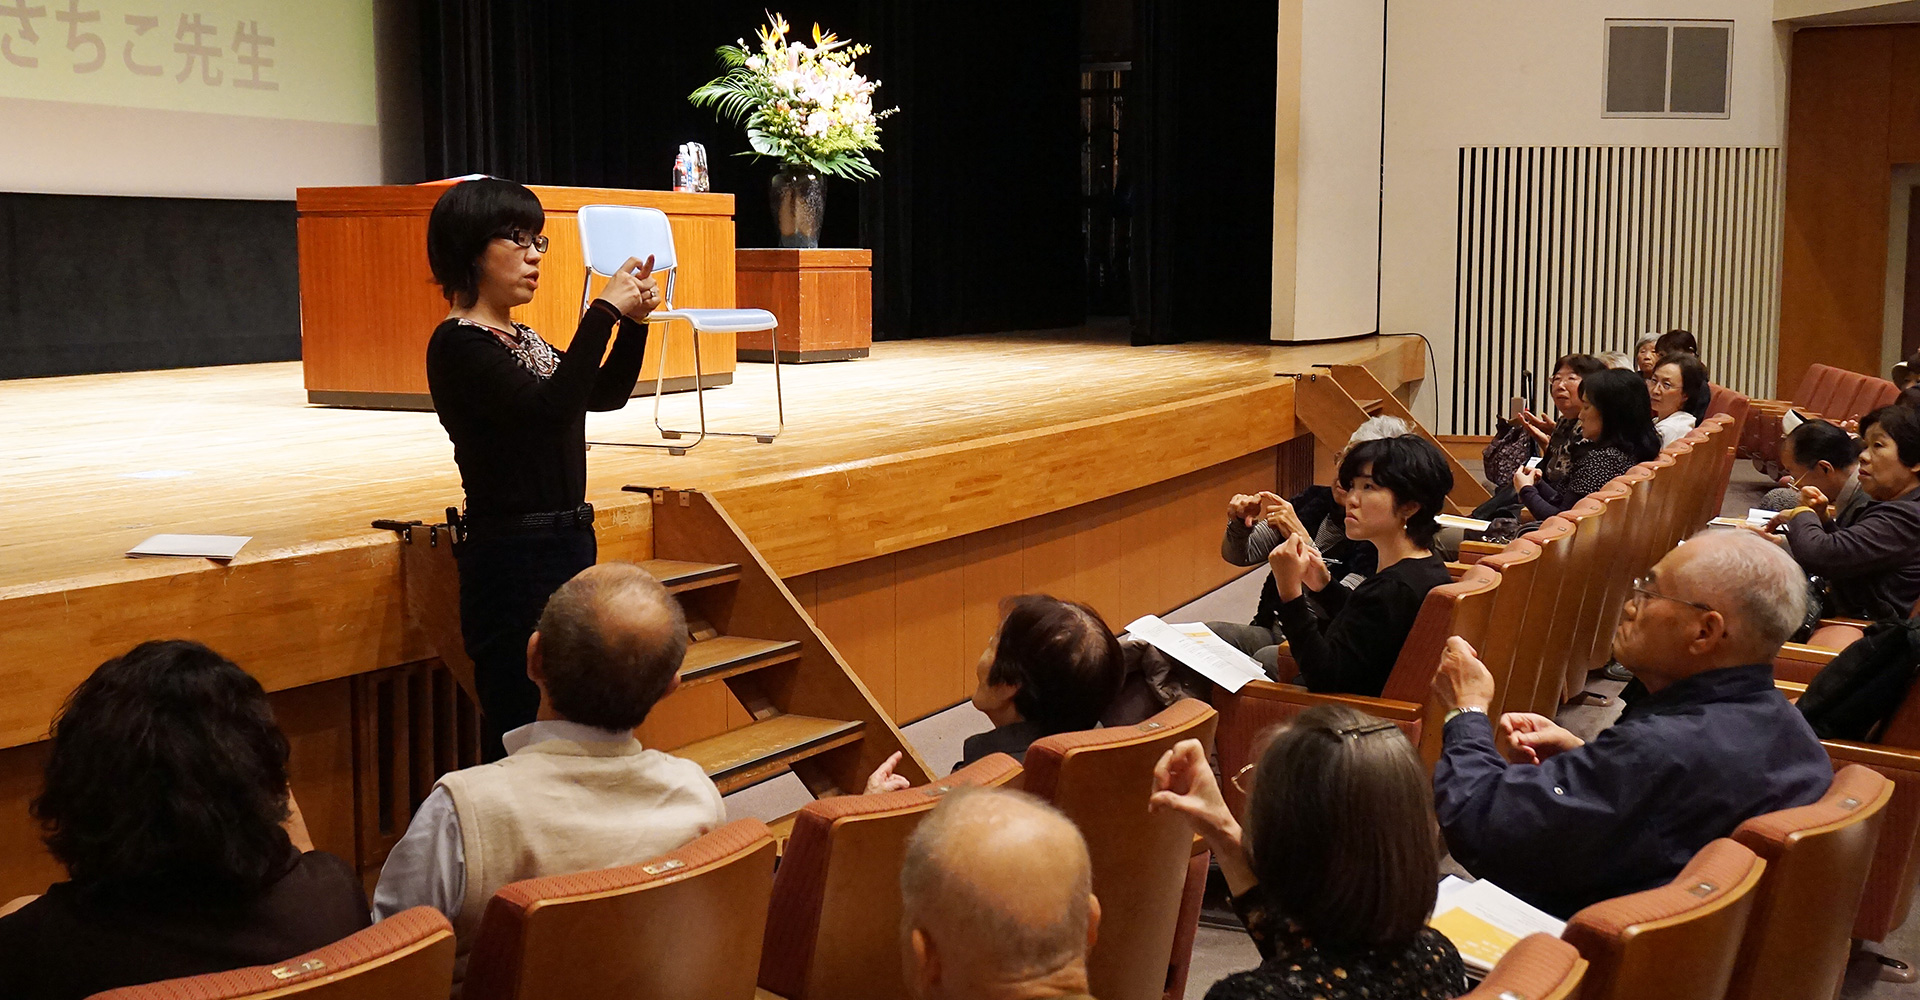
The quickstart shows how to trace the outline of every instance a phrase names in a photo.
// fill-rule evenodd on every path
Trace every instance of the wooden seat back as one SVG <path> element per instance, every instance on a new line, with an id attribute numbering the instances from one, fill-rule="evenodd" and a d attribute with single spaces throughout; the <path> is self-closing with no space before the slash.
<path id="1" fill-rule="evenodd" d="M 1714 477 L 1711 497 L 1703 497 L 1705 512 L 1702 522 L 1718 515 L 1724 502 L 1737 452 L 1737 447 L 1750 416 L 1751 402 L 1743 393 L 1722 386 L 1712 385 L 1709 405 L 1706 412 L 1706 420 L 1710 421 L 1723 415 L 1728 420 L 1718 439 L 1721 447 L 1719 468 Z"/>
<path id="2" fill-rule="evenodd" d="M 1754 852 L 1729 838 L 1709 842 L 1668 885 L 1593 904 L 1574 914 L 1562 935 L 1590 964 L 1579 995 L 1585 1000 L 1696 1000 L 1721 997 L 1728 986 L 1765 864 Z"/>
<path id="3" fill-rule="evenodd" d="M 487 904 L 469 958 L 462 990 L 463 1000 L 607 1000 L 642 996 L 672 1000 L 703 998 L 752 1000 L 772 881 L 776 843 L 764 824 L 752 818 L 724 825 L 671 852 L 641 864 L 513 882 L 499 890 Z"/>
<path id="4" fill-rule="evenodd" d="M 414 1000 L 446 997 L 451 989 L 455 949 L 454 931 L 444 916 L 431 908 L 415 906 L 340 941 L 271 966 L 256 966 L 111 990 L 97 994 L 91 1000 L 263 1000 L 267 998 L 296 997 L 306 1000 Z"/>
<path id="5" fill-rule="evenodd" d="M 1026 756 L 1025 790 L 1051 802 L 1077 824 L 1087 843 L 1093 866 L 1093 890 L 1103 909 L 1098 938 L 1089 959 L 1090 992 L 1103 1000 L 1160 1000 L 1168 984 L 1194 840 L 1186 821 L 1169 811 L 1149 812 L 1154 769 L 1162 755 L 1183 739 L 1195 739 L 1212 748 L 1217 715 L 1206 703 L 1187 698 L 1137 725 L 1049 736 L 1032 744 Z"/>
<path id="6" fill-rule="evenodd" d="M 1853 764 L 1840 770 L 1828 792 L 1815 804 L 1761 815 L 1741 823 L 1732 836 L 1767 862 L 1726 1000 L 1792 1000 L 1836 995 L 1847 966 L 1852 932 L 1887 805 L 1893 794 L 1893 782 L 1868 767 Z"/>
<path id="7" fill-rule="evenodd" d="M 1578 581 L 1581 592 L 1579 605 L 1569 605 L 1565 641 L 1556 647 L 1561 650 L 1563 678 L 1560 701 L 1570 700 L 1584 690 L 1588 673 L 1602 664 L 1593 662 L 1591 655 L 1599 625 L 1609 609 L 1602 607 L 1614 586 L 1614 577 L 1626 570 L 1619 556 L 1626 536 L 1626 502 L 1631 492 L 1624 486 L 1611 484 L 1587 497 L 1565 516 L 1575 517 L 1576 541 L 1586 557 L 1586 570 Z"/>
<path id="8" fill-rule="evenodd" d="M 1567 600 L 1578 601 L 1581 585 L 1575 573 L 1575 524 L 1564 516 L 1555 516 L 1545 521 L 1525 537 L 1540 549 L 1533 589 L 1519 631 L 1509 683 L 1507 710 L 1551 715 L 1558 706 L 1564 659 L 1550 654 L 1555 628 Z"/>
<path id="9" fill-rule="evenodd" d="M 1501 958 L 1480 985 L 1462 996 L 1462 1000 L 1567 1000 L 1574 996 L 1588 965 L 1573 946 L 1548 934 L 1536 933 L 1521 939 Z"/>
<path id="10" fill-rule="evenodd" d="M 1478 647 L 1483 661 L 1496 679 L 1497 695 L 1488 711 L 1496 717 L 1504 712 L 1525 710 L 1533 695 L 1533 671 L 1521 666 L 1518 657 L 1527 637 L 1524 633 L 1530 604 L 1536 599 L 1536 588 L 1547 591 L 1540 573 L 1542 547 L 1530 537 L 1517 539 L 1498 552 L 1484 557 L 1475 565 L 1499 572 L 1500 582 L 1488 613 L 1482 640 Z M 1541 599 L 1550 601 L 1556 594 L 1542 594 Z"/>
<path id="11" fill-rule="evenodd" d="M 938 782 L 893 793 L 823 798 L 798 812 L 773 889 L 758 966 L 759 986 L 788 1000 L 810 998 L 893 1000 L 906 996 L 898 935 L 902 917 L 900 873 L 909 837 L 946 792 L 964 786 L 1000 787 L 1016 780 L 1023 769 L 1007 754 L 992 754 Z"/>

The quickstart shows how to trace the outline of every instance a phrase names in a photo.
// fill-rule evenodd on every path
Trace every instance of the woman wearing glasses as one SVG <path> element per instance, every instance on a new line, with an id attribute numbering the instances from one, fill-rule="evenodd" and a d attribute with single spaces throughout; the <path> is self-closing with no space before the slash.
<path id="1" fill-rule="evenodd" d="M 451 309 L 432 335 L 427 352 L 428 383 L 436 411 L 453 444 L 467 502 L 457 541 L 463 643 L 472 661 L 487 732 L 484 751 L 490 760 L 501 755 L 500 735 L 534 720 L 539 693 L 524 671 L 527 641 L 549 595 L 597 559 L 591 506 L 586 504 L 585 412 L 623 407 L 636 383 L 645 345 L 644 320 L 660 302 L 651 261 L 627 260 L 585 312 L 566 350 L 556 349 L 509 314 L 533 299 L 548 238 L 541 234 L 545 213 L 531 190 L 511 181 L 483 178 L 454 185 L 437 202 L 428 221 L 427 261 Z"/>
<path id="2" fill-rule="evenodd" d="M 1249 998 L 1443 998 L 1462 994 L 1467 986 L 1461 958 L 1451 941 L 1425 924 L 1437 898 L 1439 848 L 1431 787 L 1412 747 L 1396 726 L 1343 705 L 1324 704 L 1310 708 L 1276 733 L 1256 764 L 1232 779 L 1248 796 L 1245 832 L 1229 812 L 1199 741 L 1180 742 L 1158 762 L 1150 808 L 1182 814 L 1214 853 L 1233 895 L 1233 905 L 1261 953 L 1260 967 L 1219 980 L 1206 995 L 1209 1000 Z"/>

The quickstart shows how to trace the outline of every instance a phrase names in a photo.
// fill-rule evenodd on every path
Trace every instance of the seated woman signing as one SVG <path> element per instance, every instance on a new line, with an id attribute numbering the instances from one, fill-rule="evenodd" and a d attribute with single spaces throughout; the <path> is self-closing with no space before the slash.
<path id="1" fill-rule="evenodd" d="M 1339 469 L 1339 483 L 1346 492 L 1344 531 L 1348 538 L 1372 542 L 1377 551 L 1377 573 L 1351 591 L 1336 584 L 1319 552 L 1297 534 L 1274 549 L 1268 560 L 1280 601 L 1279 618 L 1299 671 L 1294 679 L 1313 691 L 1379 695 L 1428 591 L 1451 580 L 1444 560 L 1429 549 L 1439 526 L 1435 520 L 1454 482 L 1445 457 L 1435 444 L 1415 434 L 1363 443 L 1348 452 Z"/>
<path id="2" fill-rule="evenodd" d="M 1544 479 L 1540 469 L 1520 469 L 1513 474 L 1513 485 L 1527 511 L 1535 520 L 1544 520 L 1568 509 L 1638 463 L 1655 458 L 1661 446 L 1652 421 L 1652 406 L 1645 381 L 1633 372 L 1611 369 L 1584 378 L 1581 383 L 1580 440 L 1572 446 L 1570 467 L 1564 483 L 1556 484 Z"/>
<path id="3" fill-rule="evenodd" d="M 1876 410 L 1861 418 L 1863 451 L 1859 452 L 1858 484 L 1874 502 L 1859 508 L 1848 518 L 1844 508 L 1818 486 L 1802 484 L 1800 505 L 1775 517 L 1775 524 L 1785 524 L 1785 537 L 1773 536 L 1809 574 L 1827 578 L 1833 587 L 1824 609 L 1829 614 L 1870 619 L 1905 618 L 1920 595 L 1920 411 L 1903 404 Z"/>
<path id="4" fill-rule="evenodd" d="M 1425 923 L 1435 904 L 1439 875 L 1433 799 L 1423 766 L 1398 726 L 1341 705 L 1324 704 L 1307 709 L 1275 734 L 1255 765 L 1231 779 L 1248 794 L 1246 833 L 1227 809 L 1201 743 L 1183 740 L 1158 761 L 1150 810 L 1180 813 L 1212 850 L 1233 896 L 1233 904 L 1264 960 L 1258 968 L 1222 978 L 1205 995 L 1210 1000 L 1269 998 L 1351 1000 L 1366 998 L 1446 998 L 1466 992 L 1464 966 L 1453 943 Z"/>

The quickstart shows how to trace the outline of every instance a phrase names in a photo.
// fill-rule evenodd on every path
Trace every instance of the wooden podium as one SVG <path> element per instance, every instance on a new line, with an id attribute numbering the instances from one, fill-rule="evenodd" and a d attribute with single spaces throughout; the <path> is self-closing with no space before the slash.
<path id="1" fill-rule="evenodd" d="M 302 188 L 297 191 L 299 261 L 305 386 L 311 403 L 352 407 L 432 410 L 425 369 L 426 343 L 449 309 L 428 268 L 425 249 L 428 215 L 447 184 L 409 186 Z M 565 347 L 578 324 L 584 268 L 575 218 L 578 208 L 593 204 L 625 204 L 657 208 L 670 215 L 680 267 L 674 293 L 677 307 L 728 308 L 735 306 L 733 195 L 558 187 L 531 187 L 545 209 L 550 248 L 542 262 L 539 288 L 533 300 L 514 315 L 554 345 Z M 693 340 L 684 324 L 673 331 L 672 348 L 663 358 L 658 347 L 664 327 L 649 323 L 645 359 L 634 395 L 651 394 L 662 362 L 669 392 L 693 388 Z M 707 335 L 700 348 L 705 386 L 730 384 L 736 363 L 731 335 Z"/>
<path id="2" fill-rule="evenodd" d="M 768 309 L 780 320 L 776 331 L 739 334 L 739 358 L 751 361 L 771 361 L 775 339 L 782 364 L 867 358 L 872 341 L 872 251 L 859 248 L 749 248 L 736 251 L 740 307 Z"/>

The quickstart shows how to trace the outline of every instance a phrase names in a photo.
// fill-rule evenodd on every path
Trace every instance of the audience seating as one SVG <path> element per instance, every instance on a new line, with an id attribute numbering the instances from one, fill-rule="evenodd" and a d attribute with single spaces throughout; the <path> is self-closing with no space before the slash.
<path id="1" fill-rule="evenodd" d="M 1706 506 L 1706 520 L 1717 516 L 1724 503 L 1740 441 L 1751 416 L 1751 399 L 1737 391 L 1718 385 L 1711 385 L 1710 401 L 1702 422 L 1724 414 L 1730 421 L 1726 429 L 1725 448 L 1720 464 L 1720 469 L 1714 476 L 1711 495 Z"/>
<path id="2" fill-rule="evenodd" d="M 1585 1000 L 1698 1000 L 1721 997 L 1729 983 L 1765 864 L 1753 851 L 1730 839 L 1718 839 L 1705 846 L 1669 885 L 1597 903 L 1576 913 L 1568 923 L 1562 938 L 1576 947 L 1589 964 L 1579 995 Z"/>
<path id="3" fill-rule="evenodd" d="M 650 862 L 616 868 L 526 880 L 505 886 L 488 902 L 469 959 L 463 986 L 463 1000 L 586 1000 L 645 997 L 661 1000 L 752 1000 L 772 881 L 776 842 L 760 820 L 734 821 Z"/>
<path id="4" fill-rule="evenodd" d="M 1567 1000 L 1575 995 L 1588 965 L 1577 950 L 1566 942 L 1546 934 L 1536 933 L 1520 940 L 1499 961 L 1480 985 L 1462 996 L 1462 1000 Z"/>
<path id="5" fill-rule="evenodd" d="M 1898 388 L 1885 379 L 1815 363 L 1802 378 L 1791 400 L 1754 400 L 1745 433 L 1740 439 L 1739 453 L 1754 460 L 1755 467 L 1770 475 L 1778 472 L 1779 444 L 1783 436 L 1781 417 L 1790 407 L 1807 417 L 1825 419 L 1836 423 L 1858 418 L 1866 413 L 1895 401 L 1899 394 Z"/>
<path id="6" fill-rule="evenodd" d="M 1882 941 L 1905 922 L 1912 900 L 1916 879 L 1920 879 L 1920 683 L 1911 689 L 1875 745 L 1843 740 L 1823 740 L 1837 770 L 1855 764 L 1868 766 L 1893 782 L 1892 797 L 1883 811 L 1880 834 L 1851 936 L 1864 941 Z"/>
<path id="7" fill-rule="evenodd" d="M 93 1000 L 263 1000 L 267 998 L 298 997 L 302 1000 L 437 1000 L 451 991 L 456 942 L 452 926 L 437 910 L 416 906 L 331 945 L 298 956 L 275 966 L 257 966 L 112 990 L 94 995 Z"/>
<path id="8" fill-rule="evenodd" d="M 760 987 L 789 1000 L 892 1000 L 905 996 L 899 937 L 902 914 L 900 874 L 908 838 L 946 792 L 964 786 L 1000 787 L 1018 779 L 1022 769 L 1010 755 L 994 753 L 938 782 L 886 794 L 830 797 L 813 802 L 798 813 L 777 875 L 757 968 Z M 754 962 L 746 962 L 747 975 L 753 975 Z"/>
<path id="9" fill-rule="evenodd" d="M 1218 761 L 1222 774 L 1231 775 L 1253 760 L 1259 734 L 1316 704 L 1338 702 L 1398 723 L 1415 745 L 1421 747 L 1423 759 L 1430 768 L 1439 755 L 1440 720 L 1430 702 L 1432 679 L 1449 636 L 1459 635 L 1480 649 L 1501 576 L 1493 567 L 1470 566 L 1458 581 L 1432 589 L 1428 594 L 1380 696 L 1314 693 L 1299 685 L 1253 680 L 1234 693 L 1217 688 L 1212 701 L 1221 714 Z M 1228 782 L 1222 791 L 1236 815 L 1243 812 L 1244 796 Z M 1491 648 L 1481 652 L 1500 658 Z M 1283 650 L 1283 673 L 1287 663 Z"/>
<path id="10" fill-rule="evenodd" d="M 1850 765 L 1840 770 L 1827 794 L 1815 804 L 1753 817 L 1737 827 L 1732 837 L 1767 862 L 1726 1000 L 1799 1000 L 1836 995 L 1849 961 L 1851 932 L 1881 828 L 1883 811 L 1893 794 L 1893 782 L 1866 766 Z"/>
<path id="11" fill-rule="evenodd" d="M 1211 749 L 1217 714 L 1203 702 L 1186 698 L 1136 726 L 1108 728 L 1049 736 L 1032 744 L 1026 756 L 1025 790 L 1053 803 L 1077 825 L 1086 839 L 1092 860 L 1094 891 L 1103 908 L 1097 943 L 1089 959 L 1091 993 L 1103 1000 L 1162 1000 L 1171 981 L 1184 974 L 1173 950 L 1194 854 L 1194 836 L 1184 819 L 1170 812 L 1148 812 L 1154 768 L 1165 752 L 1182 739 L 1197 739 Z"/>

